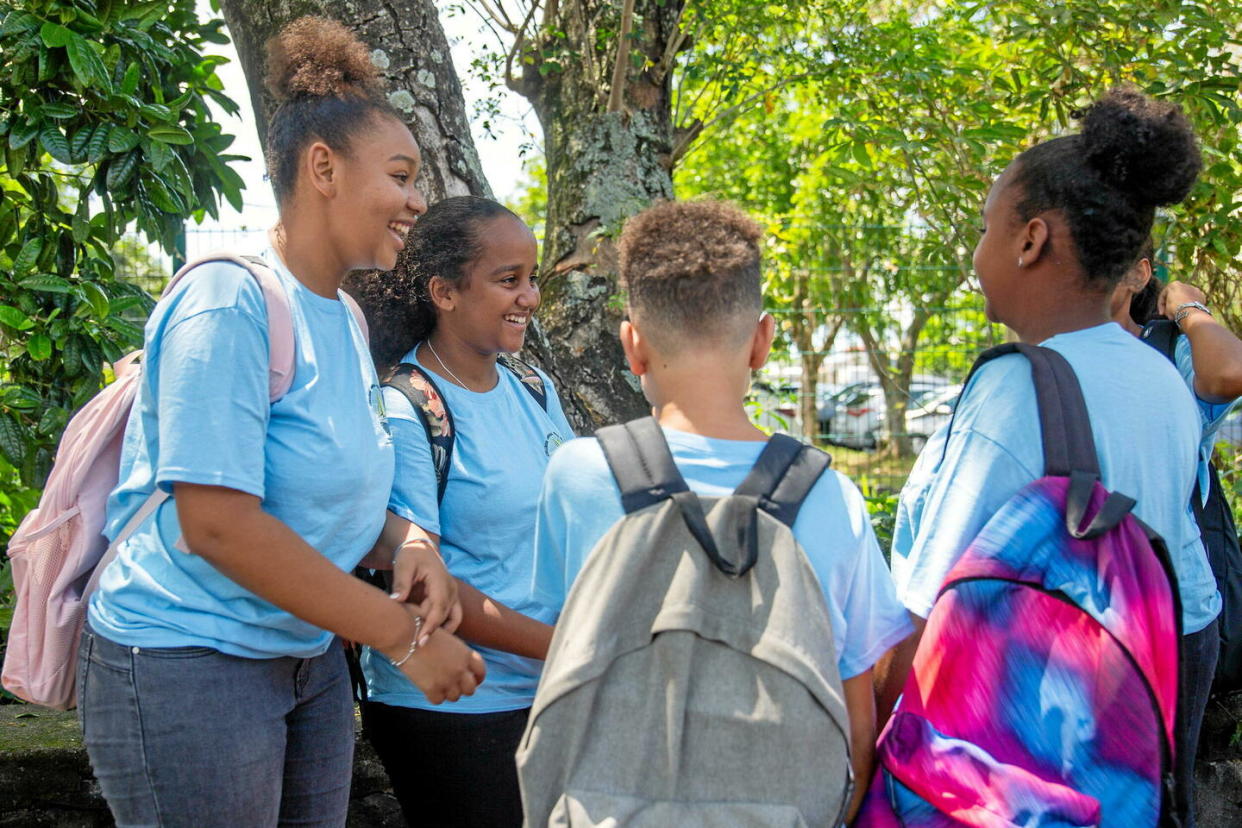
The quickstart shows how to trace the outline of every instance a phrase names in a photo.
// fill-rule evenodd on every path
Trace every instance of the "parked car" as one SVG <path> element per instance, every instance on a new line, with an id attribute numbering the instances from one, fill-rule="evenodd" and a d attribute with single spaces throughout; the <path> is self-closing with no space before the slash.
<path id="1" fill-rule="evenodd" d="M 829 443 L 862 450 L 873 450 L 886 436 L 886 402 L 882 386 L 876 381 L 850 384 L 829 395 L 819 407 L 820 432 Z M 952 388 L 961 389 L 938 377 L 918 379 L 911 383 L 910 400 L 907 409 L 908 424 L 912 413 L 926 414 L 928 406 L 924 401 L 933 397 L 939 398 Z M 914 423 L 925 440 L 931 431 L 920 431 L 931 424 L 929 420 Z"/>
<path id="2" fill-rule="evenodd" d="M 799 387 L 795 384 L 764 379 L 754 380 L 746 404 L 752 421 L 759 427 L 771 432 L 779 432 L 801 439 L 803 435 L 798 412 Z"/>
<path id="3" fill-rule="evenodd" d="M 905 413 L 906 432 L 915 451 L 921 451 L 932 434 L 949 423 L 962 388 L 959 383 L 927 391 L 917 395 L 912 394 L 912 399 Z M 886 423 L 881 423 L 880 436 L 883 440 L 886 435 Z"/>

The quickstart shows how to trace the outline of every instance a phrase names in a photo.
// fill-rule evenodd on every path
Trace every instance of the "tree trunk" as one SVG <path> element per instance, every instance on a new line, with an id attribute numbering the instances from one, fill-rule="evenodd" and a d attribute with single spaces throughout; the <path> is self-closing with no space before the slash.
<path id="1" fill-rule="evenodd" d="M 524 52 L 522 77 L 510 84 L 530 100 L 544 130 L 549 192 L 544 251 L 542 260 L 543 304 L 539 314 L 541 329 L 531 344 L 541 364 L 553 376 L 572 424 L 585 433 L 602 424 L 627 420 L 650 411 L 639 393 L 638 382 L 626 369 L 616 332 L 623 311 L 617 285 L 615 240 L 625 219 L 653 202 L 673 198 L 670 170 L 673 134 L 666 52 L 676 32 L 681 0 L 636 0 L 629 54 L 623 56 L 625 81 L 620 110 L 609 112 L 608 95 L 617 59 L 616 38 L 603 38 L 607 46 L 597 47 L 601 33 L 619 31 L 621 3 L 604 0 L 576 0 L 560 4 L 555 20 L 545 21 L 543 39 Z M 538 47 L 546 41 L 575 56 L 551 72 Z M 565 33 L 563 41 L 545 33 L 549 24 Z M 635 71 L 632 54 L 642 54 L 644 68 Z"/>
<path id="2" fill-rule="evenodd" d="M 265 146 L 267 126 L 274 102 L 265 87 L 266 41 L 289 21 L 308 14 L 338 19 L 372 49 L 372 59 L 380 68 L 394 108 L 403 115 L 422 152 L 423 164 L 418 183 L 429 203 L 454 195 L 491 195 L 471 137 L 464 99 L 433 0 L 221 0 L 220 4 L 247 79 L 260 140 Z"/>

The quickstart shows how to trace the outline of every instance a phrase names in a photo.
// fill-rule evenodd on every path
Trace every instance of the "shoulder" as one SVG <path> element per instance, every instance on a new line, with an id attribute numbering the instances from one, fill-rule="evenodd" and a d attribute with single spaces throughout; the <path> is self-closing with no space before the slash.
<path id="1" fill-rule="evenodd" d="M 203 263 L 184 274 L 168 295 L 168 299 L 176 302 L 182 309 L 198 311 L 234 307 L 253 313 L 265 314 L 265 304 L 263 291 L 257 279 L 244 267 L 234 262 L 217 260 Z"/>
<path id="2" fill-rule="evenodd" d="M 598 440 L 593 437 L 580 437 L 569 440 L 556 449 L 549 462 L 545 477 L 545 485 L 551 485 L 554 481 L 559 485 L 589 484 L 593 485 L 605 483 L 615 488 L 611 471 Z"/>
<path id="3" fill-rule="evenodd" d="M 809 493 L 800 510 L 794 526 L 795 535 L 810 554 L 812 544 L 803 543 L 804 538 L 816 538 L 821 545 L 824 538 L 856 541 L 865 535 L 870 525 L 865 498 L 857 487 L 845 474 L 830 468 L 823 473 Z"/>

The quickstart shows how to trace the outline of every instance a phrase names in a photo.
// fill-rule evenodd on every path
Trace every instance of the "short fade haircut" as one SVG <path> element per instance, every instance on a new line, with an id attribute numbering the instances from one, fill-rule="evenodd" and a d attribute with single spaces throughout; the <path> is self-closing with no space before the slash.
<path id="1" fill-rule="evenodd" d="M 657 204 L 627 221 L 619 242 L 621 283 L 628 294 L 628 304 L 635 317 L 646 324 L 644 331 L 663 350 L 674 353 L 685 340 L 716 340 L 728 345 L 739 344 L 750 334 L 761 313 L 763 304 L 760 258 L 761 227 L 740 209 L 724 203 L 705 200 Z"/>

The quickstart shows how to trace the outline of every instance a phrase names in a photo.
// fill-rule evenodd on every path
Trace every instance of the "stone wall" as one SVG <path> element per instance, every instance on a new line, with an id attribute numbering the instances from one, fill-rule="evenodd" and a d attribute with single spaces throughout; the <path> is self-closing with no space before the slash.
<path id="1" fill-rule="evenodd" d="M 1 705 L 0 710 L 0 828 L 102 828 L 113 824 L 80 742 L 80 733 L 74 713 L 57 713 L 26 705 Z M 1200 828 L 1236 828 L 1242 824 L 1242 696 L 1209 703 L 1197 772 Z M 398 828 L 404 823 L 380 763 L 368 745 L 360 739 L 356 752 L 348 828 Z"/>

